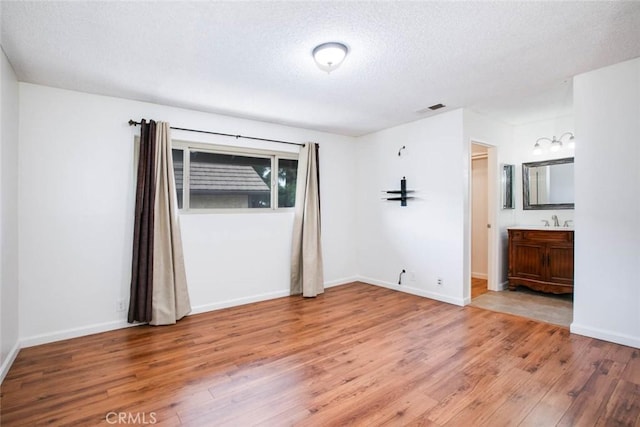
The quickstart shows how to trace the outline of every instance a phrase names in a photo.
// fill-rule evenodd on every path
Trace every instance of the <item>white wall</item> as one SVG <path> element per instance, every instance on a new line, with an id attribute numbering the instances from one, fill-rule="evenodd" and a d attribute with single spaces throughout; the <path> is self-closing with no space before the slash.
<path id="1" fill-rule="evenodd" d="M 559 217 L 562 226 L 564 220 L 574 220 L 574 210 L 523 210 L 522 167 L 522 163 L 574 156 L 574 150 L 567 148 L 555 153 L 546 151 L 539 155 L 534 155 L 532 151 L 536 140 L 541 137 L 559 136 L 566 131 L 574 131 L 573 116 L 566 116 L 514 126 L 508 125 L 478 114 L 470 110 L 465 110 L 465 139 L 474 142 L 482 142 L 496 147 L 496 171 L 489 171 L 489 185 L 494 184 L 499 196 L 495 202 L 496 213 L 494 219 L 489 221 L 497 223 L 498 227 L 498 239 L 495 244 L 497 256 L 494 260 L 499 288 L 504 288 L 507 281 L 508 259 L 508 241 L 507 228 L 516 225 L 542 225 L 542 219 L 551 220 L 551 216 L 555 214 Z M 514 189 L 515 209 L 502 209 L 500 197 L 500 168 L 502 164 L 515 164 Z"/>
<path id="2" fill-rule="evenodd" d="M 506 124 L 476 113 L 468 109 L 464 109 L 464 134 L 463 138 L 467 153 L 471 150 L 470 146 L 475 143 L 483 144 L 488 147 L 487 174 L 488 209 L 487 211 L 488 221 L 492 226 L 491 231 L 488 236 L 492 250 L 488 255 L 488 287 L 492 290 L 500 290 L 506 286 L 508 261 L 506 227 L 513 224 L 513 210 L 500 210 L 500 198 L 499 194 L 501 177 L 500 164 L 505 163 L 504 159 L 506 148 L 513 144 L 513 128 Z M 465 244 L 465 259 L 463 264 L 465 283 L 465 301 L 470 302 L 470 271 L 469 267 L 471 254 L 471 222 L 470 211 L 471 207 L 469 203 L 471 187 L 470 173 L 471 161 L 467 158 L 462 172 L 465 178 L 463 191 L 465 204 L 464 210 Z"/>
<path id="3" fill-rule="evenodd" d="M 640 64 L 639 58 L 574 77 L 574 109 L 577 144 L 575 177 L 576 185 L 576 206 L 575 293 L 574 318 L 571 328 L 572 332 L 640 348 L 640 225 Z"/>
<path id="4" fill-rule="evenodd" d="M 488 191 L 496 191 L 500 178 L 497 165 L 501 160 L 501 149 L 513 141 L 513 127 L 480 115 L 470 110 L 456 110 L 361 137 L 358 143 L 358 271 L 364 281 L 460 305 L 470 302 L 471 252 L 471 159 L 471 144 L 475 142 L 498 147 L 490 150 L 494 164 L 488 166 Z M 417 189 L 417 200 L 409 202 L 409 207 L 402 208 L 396 203 L 381 201 L 382 190 L 399 187 L 399 178 L 407 176 L 409 187 Z M 498 283 L 506 282 L 506 236 L 503 245 L 499 239 L 500 233 L 496 233 L 493 244 L 497 255 L 489 254 L 490 266 Z M 513 211 L 501 211 L 497 210 L 498 198 L 489 209 L 490 222 L 506 233 L 506 225 L 513 225 Z M 397 286 L 398 276 L 402 269 L 408 270 L 401 286 Z M 407 146 L 401 157 L 397 156 L 398 148 Z M 436 285 L 438 277 L 443 279 L 443 286 Z"/>
<path id="5" fill-rule="evenodd" d="M 514 127 L 514 138 L 513 145 L 505 148 L 504 158 L 506 163 L 516 164 L 515 186 L 515 197 L 516 205 L 514 221 L 514 225 L 543 225 L 542 220 L 549 220 L 552 225 L 551 216 L 556 214 L 560 221 L 560 225 L 563 225 L 565 220 L 574 220 L 574 209 L 546 210 L 523 210 L 522 163 L 540 161 L 570 157 L 574 157 L 576 151 L 565 144 L 562 149 L 555 153 L 548 151 L 549 142 L 541 142 L 542 147 L 546 149 L 541 155 L 533 155 L 533 147 L 537 139 L 541 137 L 551 138 L 554 136 L 558 137 L 565 132 L 574 132 L 574 117 L 570 115 L 547 120 L 540 121 Z M 576 137 L 576 145 L 581 143 L 580 138 Z M 562 142 L 567 142 L 569 138 L 565 137 Z"/>
<path id="6" fill-rule="evenodd" d="M 16 331 L 17 289 L 5 277 L 20 277 L 20 337 L 29 345 L 124 326 L 126 314 L 114 312 L 116 299 L 128 297 L 134 193 L 133 139 L 139 129 L 127 126 L 128 119 L 153 118 L 181 126 L 295 141 L 320 141 L 325 275 L 328 284 L 344 283 L 355 278 L 460 305 L 468 301 L 470 238 L 469 200 L 470 182 L 470 143 L 482 142 L 497 146 L 497 163 L 516 163 L 516 209 L 495 212 L 502 239 L 507 225 L 534 224 L 556 212 L 562 220 L 573 218 L 573 210 L 522 212 L 521 163 L 539 159 L 530 154 L 535 139 L 574 129 L 572 116 L 513 128 L 467 110 L 457 110 L 371 134 L 358 139 L 132 101 L 73 92 L 20 83 L 20 118 L 20 146 L 4 144 L 17 138 L 17 114 L 7 118 L 17 95 L 5 96 L 5 81 L 11 89 L 17 87 L 13 73 L 5 80 L 7 63 L 3 56 L 2 131 L 2 306 L 1 327 L 4 359 L 6 330 Z M 639 189 L 637 136 L 640 132 L 638 60 L 579 76 L 576 82 L 576 205 L 576 290 L 574 332 L 638 346 L 640 297 L 636 267 L 639 262 Z M 291 213 L 253 215 L 182 215 L 187 271 L 194 312 L 287 294 Z M 409 207 L 381 200 L 382 190 L 399 188 L 400 177 L 405 176 L 418 199 L 409 201 Z M 15 229 L 17 215 L 4 198 L 19 198 L 19 268 L 16 272 L 5 246 L 18 247 L 15 235 L 5 235 L 5 220 Z M 497 262 L 501 280 L 506 278 L 506 247 L 499 244 Z M 173 138 L 215 142 L 204 135 L 175 132 Z M 500 173 L 496 168 L 488 179 L 497 185 Z M 401 269 L 407 269 L 401 286 L 396 285 Z M 4 176 L 18 173 L 19 186 Z M 407 147 L 400 158 L 396 153 L 403 144 Z M 607 188 L 604 197 L 592 189 Z M 19 153 L 19 170 L 14 163 Z"/>
<path id="7" fill-rule="evenodd" d="M 469 162 L 468 148 L 463 142 L 463 110 L 456 110 L 422 120 L 399 126 L 361 137 L 358 142 L 357 211 L 358 271 L 364 281 L 460 305 L 464 304 L 463 293 L 463 234 L 464 180 L 469 178 L 464 169 Z M 403 176 L 407 178 L 408 188 L 415 190 L 417 199 L 408 201 L 408 207 L 401 207 L 400 203 L 380 200 L 386 195 L 381 191 L 400 189 L 400 181 Z M 401 286 L 397 284 L 399 274 L 403 268 L 407 270 Z M 403 145 L 407 147 L 399 157 L 397 152 Z M 437 286 L 437 277 L 444 281 L 441 286 Z"/>
<path id="8" fill-rule="evenodd" d="M 19 294 L 18 271 L 18 122 L 18 84 L 16 76 L 3 51 L 0 50 L 0 73 L 1 83 L 0 92 L 1 96 L 0 113 L 0 233 L 0 383 L 5 376 L 19 349 L 19 323 L 18 302 Z"/>
<path id="9" fill-rule="evenodd" d="M 356 275 L 355 248 L 351 233 L 355 226 L 354 193 L 355 172 L 353 166 L 356 147 L 353 138 L 121 99 L 99 96 L 20 83 L 20 113 L 22 118 L 20 129 L 19 203 L 20 215 L 20 333 L 24 346 L 126 326 L 126 312 L 116 312 L 116 300 L 123 298 L 128 301 L 129 290 L 134 199 L 133 139 L 140 129 L 128 125 L 127 120 L 144 118 L 168 121 L 175 126 L 301 142 L 312 141 L 320 143 L 323 243 L 326 283 L 330 285 L 352 281 Z M 288 294 L 292 213 L 260 213 L 256 214 L 181 215 L 186 267 L 192 306 L 196 312 Z M 174 131 L 174 139 L 291 149 L 286 146 Z"/>

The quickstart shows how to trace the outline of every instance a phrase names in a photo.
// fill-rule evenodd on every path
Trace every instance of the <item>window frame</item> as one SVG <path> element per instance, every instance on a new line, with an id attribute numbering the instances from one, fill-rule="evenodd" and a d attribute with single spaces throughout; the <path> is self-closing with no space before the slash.
<path id="1" fill-rule="evenodd" d="M 224 213 L 263 213 L 286 212 L 293 212 L 296 207 L 278 207 L 278 176 L 279 160 L 282 159 L 299 161 L 299 153 L 273 150 L 233 146 L 178 140 L 172 140 L 172 150 L 183 150 L 183 197 L 182 201 L 183 207 L 178 209 L 180 214 L 201 214 Z M 191 208 L 189 204 L 190 202 L 190 173 L 190 155 L 192 151 L 202 152 L 216 154 L 241 156 L 259 158 L 266 158 L 271 160 L 270 206 L 263 208 Z"/>

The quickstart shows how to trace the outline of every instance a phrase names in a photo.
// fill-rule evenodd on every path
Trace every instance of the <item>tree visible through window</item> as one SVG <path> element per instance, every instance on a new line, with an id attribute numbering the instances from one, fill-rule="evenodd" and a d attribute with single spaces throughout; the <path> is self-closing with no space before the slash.
<path id="1" fill-rule="evenodd" d="M 279 159 L 278 170 L 278 207 L 281 208 L 294 207 L 295 205 L 297 174 L 298 161 L 290 159 Z"/>

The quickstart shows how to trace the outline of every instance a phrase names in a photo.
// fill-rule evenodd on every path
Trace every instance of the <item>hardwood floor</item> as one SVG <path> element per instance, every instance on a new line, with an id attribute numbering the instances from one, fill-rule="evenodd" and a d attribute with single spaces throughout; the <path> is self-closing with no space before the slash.
<path id="1" fill-rule="evenodd" d="M 459 307 L 378 287 L 357 283 L 329 289 L 317 299 L 284 298 L 187 317 L 174 326 L 158 327 L 140 326 L 21 350 L 1 388 L 1 425 L 112 425 L 120 419 L 139 424 L 205 426 L 363 425 L 484 426 L 541 426 L 640 425 L 640 350 L 571 334 L 565 328 L 472 307 Z"/>
<path id="2" fill-rule="evenodd" d="M 488 292 L 487 281 L 486 279 L 481 279 L 472 277 L 471 280 L 471 298 L 473 299 L 483 294 Z"/>

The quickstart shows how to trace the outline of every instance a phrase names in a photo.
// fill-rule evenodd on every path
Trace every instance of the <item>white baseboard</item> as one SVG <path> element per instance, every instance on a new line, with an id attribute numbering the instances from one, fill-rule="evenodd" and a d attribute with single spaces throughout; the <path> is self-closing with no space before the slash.
<path id="1" fill-rule="evenodd" d="M 21 348 L 21 341 L 17 341 L 10 351 L 0 367 L 0 384 L 1 384 L 9 371 L 19 352 Z"/>
<path id="2" fill-rule="evenodd" d="M 487 273 L 471 272 L 471 276 L 472 278 L 481 279 L 487 280 L 488 276 Z"/>
<path id="3" fill-rule="evenodd" d="M 266 293 L 219 302 L 192 307 L 191 315 L 227 308 L 283 297 L 290 296 L 289 290 L 280 290 L 277 291 Z M 356 276 L 348 278 L 339 279 L 324 283 L 324 288 L 329 288 L 348 284 L 358 280 Z"/>
<path id="4" fill-rule="evenodd" d="M 125 320 L 118 320 L 114 321 L 63 330 L 44 334 L 36 335 L 30 337 L 22 338 L 20 342 L 22 348 L 54 342 L 108 331 L 141 325 L 141 323 L 130 324 Z"/>
<path id="5" fill-rule="evenodd" d="M 24 348 L 82 336 L 135 326 L 140 324 L 128 324 L 125 319 L 59 331 L 27 337 L 20 340 L 20 348 Z M 237 306 L 283 297 L 290 296 L 289 290 L 278 290 L 280 291 L 271 292 L 240 298 L 202 305 L 192 307 L 190 315 L 196 314 Z M 357 277 L 352 277 L 335 280 L 325 283 L 326 288 L 342 285 L 357 281 Z M 4 369 L 5 364 L 1 365 Z"/>
<path id="6" fill-rule="evenodd" d="M 620 334 L 615 332 L 610 331 L 578 324 L 574 322 L 570 326 L 570 332 L 576 334 L 611 342 L 640 349 L 640 337 L 636 337 L 624 334 Z"/>
<path id="7" fill-rule="evenodd" d="M 351 276 L 353 277 L 344 278 L 331 281 L 327 282 L 324 283 L 324 287 L 327 288 L 349 284 L 357 281 L 360 279 L 356 276 Z"/>
<path id="8" fill-rule="evenodd" d="M 289 296 L 290 294 L 289 290 L 280 290 L 271 292 L 245 297 L 239 298 L 208 304 L 196 306 L 193 307 L 189 315 L 199 314 L 211 311 L 243 305 L 273 299 Z"/>
<path id="9" fill-rule="evenodd" d="M 508 289 L 509 282 L 508 281 L 504 281 L 504 282 L 498 284 L 499 291 L 503 291 Z"/>
<path id="10" fill-rule="evenodd" d="M 119 329 L 140 325 L 145 323 L 139 323 L 129 324 L 125 319 L 115 321 L 64 330 L 23 338 L 20 343 L 23 348 L 73 338 Z M 193 307 L 189 315 L 197 314 L 220 309 L 287 296 L 289 295 L 288 289 L 274 292 L 256 295 L 250 297 L 234 299 L 211 304 L 202 305 Z"/>
<path id="11" fill-rule="evenodd" d="M 465 306 L 465 300 L 461 298 L 457 298 L 442 294 L 412 287 L 405 285 L 400 285 L 393 283 L 381 281 L 366 277 L 358 277 L 358 281 L 399 291 L 436 300 L 443 302 L 460 306 Z"/>

